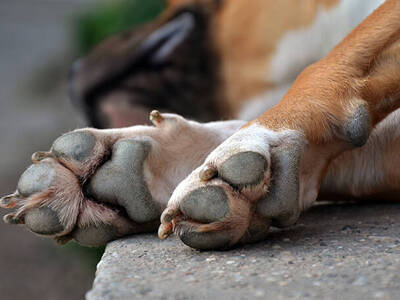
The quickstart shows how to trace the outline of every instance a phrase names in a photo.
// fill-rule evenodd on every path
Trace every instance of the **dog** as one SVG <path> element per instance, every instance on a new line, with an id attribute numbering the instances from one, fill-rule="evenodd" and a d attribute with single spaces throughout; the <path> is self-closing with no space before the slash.
<path id="1" fill-rule="evenodd" d="M 1 206 L 9 208 L 18 206 L 17 212 L 4 216 L 7 223 L 22 224 L 35 233 L 52 237 L 61 243 L 74 239 L 80 243 L 91 246 L 99 245 L 128 234 L 155 230 L 161 222 L 158 231 L 160 238 L 166 238 L 174 231 L 187 246 L 199 249 L 228 248 L 236 244 L 257 241 L 266 238 L 270 226 L 283 227 L 294 224 L 302 212 L 313 204 L 318 197 L 352 197 L 361 200 L 373 197 L 397 201 L 400 187 L 399 131 L 399 69 L 400 1 L 387 0 L 322 59 L 304 69 L 280 102 L 252 121 L 224 121 L 205 123 L 190 121 L 178 115 L 153 111 L 149 116 L 154 126 L 135 126 L 127 128 L 102 130 L 90 128 L 81 129 L 65 134 L 55 141 L 49 152 L 37 152 L 32 157 L 34 164 L 22 175 L 16 192 L 0 200 Z"/>

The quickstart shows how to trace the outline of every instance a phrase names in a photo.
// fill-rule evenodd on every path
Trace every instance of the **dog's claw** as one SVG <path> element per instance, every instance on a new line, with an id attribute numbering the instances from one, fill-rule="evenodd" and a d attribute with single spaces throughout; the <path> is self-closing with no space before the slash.
<path id="1" fill-rule="evenodd" d="M 205 166 L 200 172 L 199 174 L 199 178 L 203 181 L 208 181 L 217 176 L 218 172 L 216 168 L 214 167 L 209 166 Z"/>
<path id="2" fill-rule="evenodd" d="M 160 125 L 161 123 L 164 119 L 160 112 L 157 110 L 153 110 L 150 114 L 150 121 L 156 126 Z"/>
<path id="3" fill-rule="evenodd" d="M 16 215 L 12 213 L 8 214 L 3 217 L 3 221 L 7 224 L 23 224 L 22 220 L 16 217 Z"/>
<path id="4" fill-rule="evenodd" d="M 20 199 L 19 198 L 19 196 L 18 192 L 15 192 L 15 193 L 5 196 L 1 198 L 0 199 L 0 207 L 5 208 L 13 208 L 16 204 L 16 200 Z"/>
<path id="5" fill-rule="evenodd" d="M 171 223 L 175 217 L 179 214 L 179 210 L 177 209 L 167 208 L 162 214 L 160 220 L 161 218 L 161 223 L 164 224 Z"/>
<path id="6" fill-rule="evenodd" d="M 46 158 L 53 157 L 53 154 L 51 152 L 47 152 L 40 151 L 33 153 L 31 157 L 32 162 L 35 164 L 39 163 L 42 160 Z"/>
<path id="7" fill-rule="evenodd" d="M 174 228 L 173 223 L 173 221 L 178 215 L 180 213 L 178 209 L 167 208 L 162 214 L 160 218 L 161 222 L 161 224 L 158 231 L 158 235 L 161 239 L 165 239 L 169 237 L 173 232 Z"/>
<path id="8" fill-rule="evenodd" d="M 158 230 L 158 235 L 160 239 L 165 239 L 169 237 L 173 232 L 173 226 L 172 221 L 171 223 L 163 224 L 161 224 Z"/>

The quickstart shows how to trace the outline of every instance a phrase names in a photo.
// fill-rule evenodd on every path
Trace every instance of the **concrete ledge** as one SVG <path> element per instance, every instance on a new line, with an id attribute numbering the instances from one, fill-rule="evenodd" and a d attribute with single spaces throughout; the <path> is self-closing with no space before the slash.
<path id="1" fill-rule="evenodd" d="M 109 244 L 99 265 L 92 290 L 87 293 L 87 300 L 130 299 L 297 299 L 400 299 L 400 204 L 368 205 L 325 205 L 315 207 L 305 214 L 296 226 L 290 229 L 272 233 L 266 242 L 240 247 L 226 252 L 202 252 L 191 250 L 175 238 L 164 241 L 159 240 L 155 235 L 142 235 L 116 241 Z"/>

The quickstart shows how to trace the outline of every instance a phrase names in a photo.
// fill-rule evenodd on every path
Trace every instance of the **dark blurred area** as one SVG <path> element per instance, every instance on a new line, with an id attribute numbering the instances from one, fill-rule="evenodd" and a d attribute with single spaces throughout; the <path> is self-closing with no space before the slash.
<path id="1" fill-rule="evenodd" d="M 155 109 L 164 112 L 173 112 L 190 119 L 206 122 L 228 117 L 227 109 L 222 109 L 223 85 L 220 69 L 220 57 L 213 39 L 211 19 L 218 13 L 219 6 L 213 2 L 205 1 L 189 3 L 185 1 L 171 1 L 167 8 L 163 0 L 119 0 L 105 5 L 91 13 L 83 15 L 76 23 L 75 30 L 78 48 L 84 56 L 74 63 L 70 73 L 69 90 L 70 97 L 76 107 L 83 112 L 90 125 L 97 128 L 116 128 L 149 123 L 148 114 Z M 149 21 L 159 15 L 154 21 Z"/>
<path id="2" fill-rule="evenodd" d="M 93 0 L 1 0 L 0 5 L 0 148 L 0 194 L 4 195 L 14 191 L 20 174 L 31 164 L 30 156 L 35 151 L 48 149 L 56 138 L 63 133 L 86 125 L 84 118 L 73 107 L 67 96 L 67 75 L 72 62 L 81 55 L 86 53 L 96 44 L 108 35 L 141 23 L 155 17 L 164 7 L 163 0 L 141 1 L 134 0 L 101 2 Z M 82 299 L 91 286 L 94 276 L 95 266 L 103 250 L 83 248 L 71 243 L 65 246 L 58 246 L 53 241 L 38 237 L 21 228 L 0 223 L 1 244 L 0 251 L 0 283 L 1 299 Z M 5 214 L 6 210 L 0 210 L 1 217 Z"/>

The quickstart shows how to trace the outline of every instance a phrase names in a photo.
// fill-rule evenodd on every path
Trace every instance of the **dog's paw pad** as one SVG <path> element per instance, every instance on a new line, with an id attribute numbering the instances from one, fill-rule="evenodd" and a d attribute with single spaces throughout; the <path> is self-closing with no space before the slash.
<path id="1" fill-rule="evenodd" d="M 219 176 L 225 181 L 233 186 L 240 187 L 257 184 L 264 179 L 266 169 L 268 168 L 268 163 L 264 156 L 258 153 L 250 151 L 242 152 L 235 154 L 222 163 L 218 171 Z"/>
<path id="2" fill-rule="evenodd" d="M 245 234 L 251 214 L 251 206 L 247 200 L 242 197 L 239 193 L 226 183 L 218 179 L 211 184 L 204 185 L 204 183 L 181 197 L 177 197 L 175 201 L 171 201 L 168 207 L 163 213 L 161 217 L 161 225 L 159 229 L 159 237 L 163 239 L 166 238 L 173 232 L 187 245 L 193 248 L 205 250 L 206 249 L 226 248 L 234 244 Z M 192 174 L 193 178 L 198 177 L 198 173 Z"/>
<path id="3" fill-rule="evenodd" d="M 26 212 L 24 219 L 25 224 L 31 231 L 41 235 L 54 235 L 59 233 L 63 231 L 64 227 L 61 223 L 57 212 L 52 209 L 48 207 L 39 207 L 37 208 L 33 208 Z"/>
<path id="4" fill-rule="evenodd" d="M 117 142 L 113 147 L 111 159 L 102 166 L 90 180 L 87 189 L 88 194 L 101 202 L 114 204 L 124 207 L 127 213 L 132 220 L 139 223 L 148 222 L 159 218 L 161 209 L 155 204 L 145 181 L 143 166 L 145 160 L 151 148 L 150 142 L 131 139 L 125 139 Z"/>
<path id="5" fill-rule="evenodd" d="M 54 141 L 52 148 L 52 153 L 58 158 L 63 158 L 72 159 L 81 163 L 86 161 L 92 156 L 94 148 L 96 144 L 96 138 L 91 132 L 87 131 L 74 131 L 63 135 Z"/>
<path id="6" fill-rule="evenodd" d="M 104 245 L 108 242 L 115 239 L 118 235 L 118 234 L 113 226 L 105 224 L 102 224 L 97 226 L 93 225 L 82 227 L 84 228 L 79 228 L 72 233 L 73 239 L 80 244 L 91 247 L 95 247 Z"/>
<path id="7" fill-rule="evenodd" d="M 209 223 L 221 220 L 229 214 L 230 210 L 228 197 L 222 188 L 217 186 L 209 186 L 205 187 L 202 187 L 191 192 L 184 198 L 180 204 L 180 209 L 182 213 L 192 219 L 202 223 Z"/>
<path id="8" fill-rule="evenodd" d="M 205 250 L 218 249 L 228 248 L 231 244 L 232 238 L 229 233 L 222 231 L 202 232 L 198 232 L 190 226 L 186 226 L 182 223 L 179 230 L 178 229 L 177 234 L 183 243 L 190 247 L 201 250 Z"/>
<path id="9" fill-rule="evenodd" d="M 41 192 L 47 189 L 52 186 L 55 180 L 56 176 L 56 172 L 53 166 L 50 162 L 44 162 L 32 165 L 21 175 L 17 188 L 19 195 L 26 197 L 36 193 Z"/>

